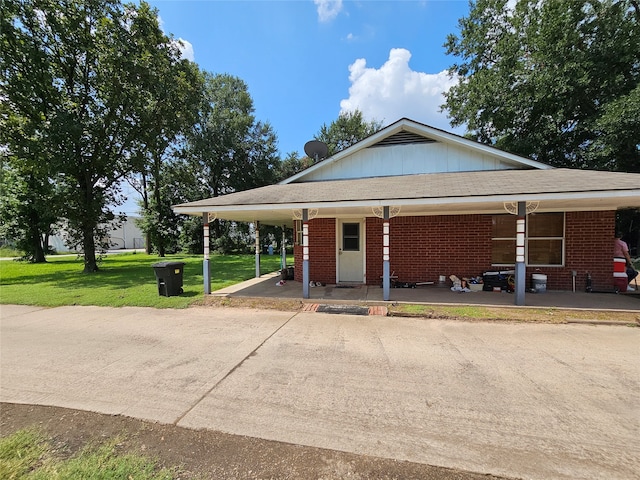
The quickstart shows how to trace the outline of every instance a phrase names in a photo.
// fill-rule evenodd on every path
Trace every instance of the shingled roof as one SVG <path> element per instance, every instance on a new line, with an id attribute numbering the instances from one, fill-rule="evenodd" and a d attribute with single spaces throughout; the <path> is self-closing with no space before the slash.
<path id="1" fill-rule="evenodd" d="M 501 211 L 503 202 L 518 201 L 539 201 L 543 210 L 594 210 L 613 209 L 630 206 L 640 207 L 640 174 L 567 169 L 527 169 L 490 171 L 440 173 L 282 184 L 273 185 L 174 206 L 175 213 L 196 214 L 215 212 L 222 218 L 247 221 L 260 220 L 264 222 L 281 223 L 292 218 L 291 209 L 310 208 L 319 209 L 318 216 L 333 216 L 340 212 L 349 214 L 362 213 L 371 207 L 385 205 L 402 207 L 402 215 Z"/>

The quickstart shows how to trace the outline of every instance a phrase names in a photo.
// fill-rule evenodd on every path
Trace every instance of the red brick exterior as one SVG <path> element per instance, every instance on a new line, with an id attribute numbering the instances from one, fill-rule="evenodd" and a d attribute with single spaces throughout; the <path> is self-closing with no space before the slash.
<path id="1" fill-rule="evenodd" d="M 565 239 L 566 243 L 565 258 L 566 267 L 562 269 L 548 269 L 551 271 L 556 270 L 553 275 L 559 276 L 562 280 L 556 287 L 553 283 L 553 289 L 569 290 L 571 286 L 571 271 L 575 269 L 578 273 L 577 282 L 577 289 L 584 290 L 587 272 L 591 273 L 594 290 L 611 290 L 613 285 L 613 240 L 615 229 L 615 211 L 605 211 L 603 212 L 566 212 L 565 229 Z"/>
<path id="2" fill-rule="evenodd" d="M 332 284 L 336 282 L 336 219 L 313 219 L 308 222 L 309 228 L 309 261 L 310 281 Z M 303 254 L 302 245 L 294 245 L 294 252 L 295 266 L 294 275 L 296 281 L 302 281 L 302 274 Z"/>
<path id="3" fill-rule="evenodd" d="M 426 281 L 438 281 L 438 275 L 477 276 L 488 270 L 508 269 L 508 267 L 491 267 L 491 215 L 441 215 L 418 217 L 395 217 L 390 220 L 390 270 L 394 271 L 401 281 L 413 282 Z M 576 288 L 584 291 L 587 272 L 591 274 L 593 289 L 612 289 L 612 257 L 615 211 L 598 212 L 567 212 L 565 219 L 565 267 L 527 267 L 527 288 L 532 273 L 542 273 L 547 275 L 547 289 L 552 290 L 570 290 L 572 286 L 572 270 L 577 271 Z M 330 283 L 336 283 L 336 219 L 314 219 L 309 222 L 310 270 L 310 280 Z M 379 284 L 382 273 L 382 220 L 372 217 L 366 219 L 366 278 L 368 284 Z M 302 281 L 302 246 L 295 246 L 295 280 Z"/>
<path id="4" fill-rule="evenodd" d="M 429 281 L 437 281 L 439 275 L 476 276 L 489 269 L 491 262 L 491 247 L 490 242 L 492 225 L 490 215 L 445 215 L 441 216 L 407 217 L 395 217 L 390 220 L 390 271 L 395 273 L 400 281 L 412 282 Z M 382 227 L 382 219 L 367 219 L 367 279 L 376 279 L 373 283 L 378 282 L 382 273 L 382 241 L 381 237 Z"/>

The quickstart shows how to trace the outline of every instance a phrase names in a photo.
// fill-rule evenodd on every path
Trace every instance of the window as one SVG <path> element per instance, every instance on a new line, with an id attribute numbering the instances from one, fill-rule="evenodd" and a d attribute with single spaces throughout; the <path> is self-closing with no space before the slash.
<path id="1" fill-rule="evenodd" d="M 564 256 L 564 213 L 543 213 L 528 215 L 527 236 L 527 263 L 530 265 L 562 265 Z"/>
<path id="2" fill-rule="evenodd" d="M 516 241 L 516 217 L 512 215 L 496 215 L 492 217 L 492 264 L 497 265 L 511 265 L 515 263 Z"/>
<path id="3" fill-rule="evenodd" d="M 531 214 L 527 216 L 526 237 L 525 241 L 526 261 L 527 265 L 537 266 L 548 265 L 563 265 L 564 253 L 564 213 L 560 212 L 546 213 Z M 516 229 L 516 215 L 493 215 L 492 220 L 492 265 L 515 265 Z"/>
<path id="4" fill-rule="evenodd" d="M 342 247 L 343 251 L 360 251 L 360 238 L 359 231 L 360 223 L 343 223 L 343 238 Z"/>

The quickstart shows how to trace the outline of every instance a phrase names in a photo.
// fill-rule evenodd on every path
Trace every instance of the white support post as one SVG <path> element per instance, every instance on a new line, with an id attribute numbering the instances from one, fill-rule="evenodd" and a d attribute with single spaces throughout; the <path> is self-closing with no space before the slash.
<path id="1" fill-rule="evenodd" d="M 389 207 L 385 206 L 383 209 L 383 253 L 382 251 L 383 259 L 383 301 L 389 301 L 390 295 L 390 232 L 389 211 Z"/>
<path id="2" fill-rule="evenodd" d="M 309 285 L 309 276 L 310 278 L 309 269 L 309 242 L 308 235 L 309 231 L 308 226 L 308 209 L 302 209 L 303 235 L 303 298 L 307 300 L 310 296 Z"/>
<path id="3" fill-rule="evenodd" d="M 205 212 L 203 215 L 204 249 L 203 269 L 204 287 L 204 294 L 210 294 L 211 292 L 210 258 L 210 242 L 209 238 L 210 234 L 209 221 L 209 213 Z"/>
<path id="4" fill-rule="evenodd" d="M 516 229 L 516 252 L 515 275 L 515 304 L 521 306 L 525 304 L 526 278 L 525 249 L 526 223 L 526 202 L 518 202 L 517 210 Z"/>
<path id="5" fill-rule="evenodd" d="M 259 221 L 256 221 L 255 224 L 255 277 L 258 278 L 260 277 L 260 240 L 259 227 L 260 229 Z"/>
<path id="6" fill-rule="evenodd" d="M 286 225 L 282 225 L 282 229 L 281 250 L 281 266 L 283 270 L 287 270 L 286 251 Z"/>

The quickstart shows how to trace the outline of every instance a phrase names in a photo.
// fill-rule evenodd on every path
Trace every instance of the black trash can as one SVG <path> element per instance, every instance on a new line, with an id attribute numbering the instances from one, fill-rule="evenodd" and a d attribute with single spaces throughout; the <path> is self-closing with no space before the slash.
<path id="1" fill-rule="evenodd" d="M 183 273 L 185 262 L 160 262 L 152 265 L 156 276 L 159 296 L 176 296 L 183 293 Z"/>

